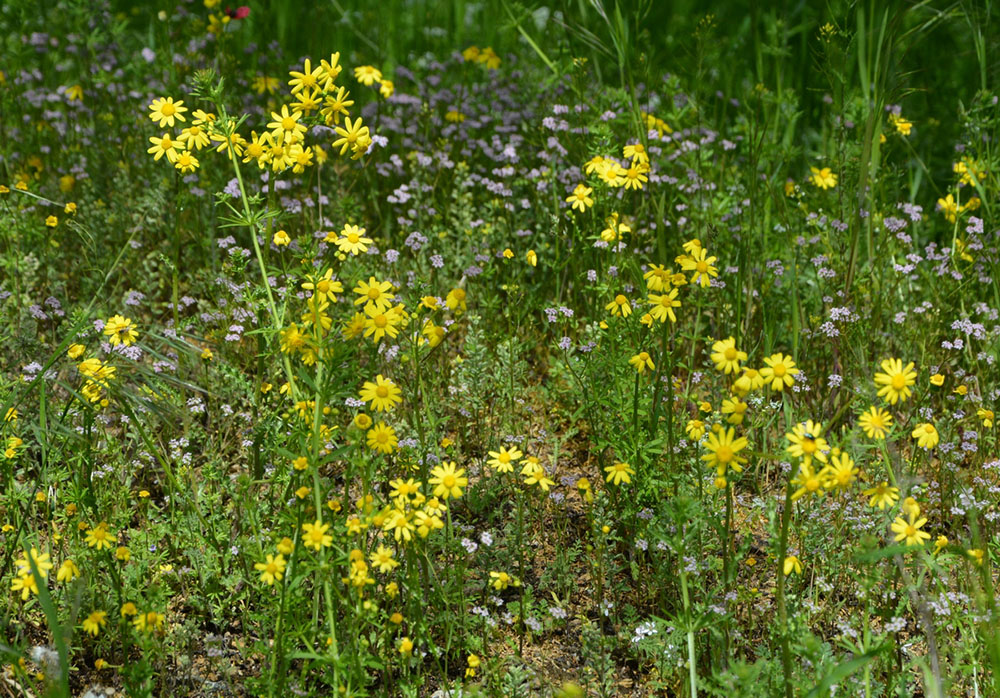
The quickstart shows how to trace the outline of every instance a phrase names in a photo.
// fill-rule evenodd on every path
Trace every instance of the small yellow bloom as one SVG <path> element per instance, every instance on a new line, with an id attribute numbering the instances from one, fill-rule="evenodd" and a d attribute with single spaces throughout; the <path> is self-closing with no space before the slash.
<path id="1" fill-rule="evenodd" d="M 603 468 L 607 474 L 606 481 L 619 487 L 621 483 L 631 484 L 631 476 L 635 474 L 634 470 L 628 463 L 622 462 L 617 462 L 612 465 Z"/>

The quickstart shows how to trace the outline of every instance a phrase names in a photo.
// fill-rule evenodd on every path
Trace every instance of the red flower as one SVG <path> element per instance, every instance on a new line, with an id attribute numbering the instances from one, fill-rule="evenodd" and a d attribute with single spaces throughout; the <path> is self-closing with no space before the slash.
<path id="1" fill-rule="evenodd" d="M 239 20 L 247 17 L 250 13 L 250 8 L 247 6 L 241 6 L 234 10 L 230 9 L 232 8 L 227 7 L 225 11 L 226 15 L 233 19 Z"/>

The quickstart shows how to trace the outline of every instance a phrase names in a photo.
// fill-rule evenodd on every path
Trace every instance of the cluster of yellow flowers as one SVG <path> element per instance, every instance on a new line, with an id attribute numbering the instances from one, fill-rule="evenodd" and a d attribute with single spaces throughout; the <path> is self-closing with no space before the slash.
<path id="1" fill-rule="evenodd" d="M 542 492 L 547 492 L 555 483 L 548 475 L 547 471 L 541 463 L 540 459 L 534 456 L 527 456 L 515 446 L 509 449 L 504 446 L 500 446 L 498 451 L 489 451 L 487 464 L 498 473 L 513 473 L 518 461 L 525 459 L 519 472 L 525 478 L 524 484 L 529 487 L 538 487 Z"/>
<path id="2" fill-rule="evenodd" d="M 193 172 L 201 165 L 192 151 L 199 151 L 213 143 L 218 143 L 216 150 L 241 159 L 243 163 L 254 163 L 261 169 L 269 168 L 277 173 L 290 168 L 299 174 L 308 167 L 325 162 L 329 156 L 320 145 L 305 146 L 305 137 L 310 123 L 321 123 L 334 128 L 337 137 L 331 144 L 343 157 L 350 149 L 351 159 L 359 159 L 367 153 L 372 143 L 371 133 L 360 117 L 351 120 L 349 108 L 355 104 L 346 88 L 335 83 L 342 71 L 339 53 L 334 53 L 315 67 L 307 57 L 301 71 L 290 71 L 290 94 L 295 100 L 270 113 L 271 120 L 263 132 L 252 131 L 249 141 L 238 133 L 229 134 L 220 129 L 216 115 L 202 110 L 194 110 L 191 125 L 183 129 L 176 138 L 167 132 L 160 137 L 151 137 L 149 151 L 156 161 L 164 157 L 181 172 Z M 173 128 L 176 122 L 186 122 L 184 102 L 165 97 L 156 99 L 150 104 L 150 118 L 160 126 Z M 391 97 L 394 87 L 374 66 L 360 66 L 354 70 L 355 79 L 364 86 L 379 84 L 382 97 Z M 259 92 L 276 90 L 277 80 L 266 78 L 255 83 Z"/>
<path id="3" fill-rule="evenodd" d="M 478 63 L 484 65 L 487 69 L 494 70 L 499 68 L 501 64 L 501 60 L 492 47 L 488 47 L 481 49 L 474 45 L 472 45 L 463 50 L 462 55 L 465 61 Z"/>

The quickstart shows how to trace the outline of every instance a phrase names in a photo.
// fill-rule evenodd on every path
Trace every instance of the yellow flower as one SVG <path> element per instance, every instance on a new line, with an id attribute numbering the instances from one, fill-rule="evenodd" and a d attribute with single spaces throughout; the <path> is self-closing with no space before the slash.
<path id="1" fill-rule="evenodd" d="M 364 65 L 354 68 L 354 75 L 357 81 L 366 86 L 371 86 L 382 81 L 382 75 L 381 71 L 370 65 Z"/>
<path id="2" fill-rule="evenodd" d="M 276 580 L 281 581 L 287 564 L 282 554 L 276 556 L 267 554 L 265 562 L 259 562 L 254 565 L 255 569 L 261 572 L 261 581 L 270 586 L 274 584 Z"/>
<path id="3" fill-rule="evenodd" d="M 613 316 L 617 316 L 628 317 L 632 312 L 632 308 L 627 297 L 622 294 L 617 294 L 605 307 L 606 310 L 610 311 Z"/>
<path id="4" fill-rule="evenodd" d="M 90 613 L 87 618 L 82 621 L 82 629 L 93 637 L 97 636 L 101 628 L 105 626 L 107 614 L 105 611 L 95 611 Z"/>
<path id="5" fill-rule="evenodd" d="M 367 433 L 367 445 L 373 450 L 388 454 L 392 453 L 399 442 L 394 429 L 383 422 L 379 422 Z"/>
<path id="6" fill-rule="evenodd" d="M 953 194 L 949 193 L 946 197 L 937 199 L 937 205 L 949 223 L 955 223 L 958 212 L 958 205 L 954 198 Z"/>
<path id="7" fill-rule="evenodd" d="M 640 375 L 644 373 L 647 369 L 652 370 L 656 368 L 648 352 L 643 351 L 633 356 L 629 359 L 629 363 L 633 366 Z"/>
<path id="8" fill-rule="evenodd" d="M 97 550 L 110 549 L 117 540 L 116 535 L 109 531 L 105 522 L 101 522 L 95 527 L 89 530 L 86 535 L 85 540 L 89 547 L 97 548 Z"/>
<path id="9" fill-rule="evenodd" d="M 822 436 L 822 425 L 811 420 L 802 423 L 796 424 L 791 433 L 785 434 L 790 443 L 786 450 L 791 456 L 802 460 L 803 467 L 810 465 L 814 457 L 822 463 L 827 463 L 826 451 L 830 450 L 827 442 Z"/>
<path id="10" fill-rule="evenodd" d="M 820 169 L 814 167 L 810 167 L 812 175 L 809 179 L 815 186 L 824 190 L 835 187 L 837 183 L 837 175 L 832 172 L 828 167 Z"/>
<path id="11" fill-rule="evenodd" d="M 138 614 L 133 621 L 133 625 L 137 630 L 150 633 L 161 628 L 165 619 L 164 615 L 154 611 L 147 612 Z"/>
<path id="12" fill-rule="evenodd" d="M 151 120 L 158 123 L 159 128 L 172 127 L 175 125 L 175 120 L 182 122 L 186 120 L 183 114 L 188 111 L 186 107 L 182 106 L 185 102 L 181 101 L 174 102 L 171 97 L 154 99 L 149 106 Z"/>
<path id="13" fill-rule="evenodd" d="M 501 446 L 499 451 L 488 451 L 489 459 L 488 464 L 499 472 L 504 473 L 509 473 L 513 472 L 513 464 L 523 457 L 523 453 L 515 446 L 508 450 L 505 447 Z"/>
<path id="14" fill-rule="evenodd" d="M 446 306 L 450 309 L 457 312 L 463 312 L 467 310 L 467 295 L 465 289 L 459 288 L 453 288 L 447 295 L 445 302 Z"/>
<path id="15" fill-rule="evenodd" d="M 622 462 L 617 462 L 612 465 L 603 468 L 608 474 L 605 481 L 618 486 L 623 482 L 626 484 L 631 484 L 631 476 L 635 474 L 634 470 L 628 463 Z"/>
<path id="16" fill-rule="evenodd" d="M 336 243 L 341 252 L 348 253 L 354 255 L 367 251 L 369 245 L 373 243 L 372 239 L 364 235 L 366 231 L 364 228 L 348 224 L 341 231 L 341 237 L 336 240 Z"/>
<path id="17" fill-rule="evenodd" d="M 748 356 L 745 352 L 738 350 L 735 345 L 735 340 L 732 336 L 727 339 L 718 341 L 713 344 L 712 349 L 711 359 L 715 364 L 717 370 L 726 374 L 735 373 L 739 371 L 740 367 L 740 362 L 747 360 Z"/>
<path id="18" fill-rule="evenodd" d="M 469 654 L 467 658 L 467 668 L 465 674 L 466 678 L 471 678 L 475 676 L 475 671 L 481 664 L 480 658 L 475 654 Z"/>
<path id="19" fill-rule="evenodd" d="M 681 268 L 686 271 L 694 271 L 689 282 L 693 284 L 698 283 L 704 288 L 710 286 L 710 279 L 718 276 L 718 271 L 714 265 L 717 259 L 715 256 L 707 256 L 707 250 L 701 246 L 691 251 L 690 256 L 680 257 Z"/>
<path id="20" fill-rule="evenodd" d="M 796 501 L 803 496 L 820 494 L 823 482 L 810 463 L 803 462 L 798 471 L 796 477 L 791 480 L 791 485 L 798 487 L 791 496 L 791 501 Z"/>
<path id="21" fill-rule="evenodd" d="M 787 556 L 783 562 L 783 572 L 785 576 L 787 576 L 792 573 L 801 575 L 802 571 L 802 566 L 800 560 L 795 556 Z"/>
<path id="22" fill-rule="evenodd" d="M 800 373 L 791 356 L 786 356 L 781 353 L 777 353 L 764 359 L 765 367 L 760 369 L 760 375 L 764 383 L 769 384 L 772 390 L 781 391 L 786 387 L 791 387 L 794 383 L 794 376 Z"/>
<path id="23" fill-rule="evenodd" d="M 890 122 L 895 128 L 898 133 L 903 136 L 909 136 L 913 125 L 911 122 L 901 116 L 894 113 L 890 113 L 888 118 Z"/>
<path id="24" fill-rule="evenodd" d="M 739 395 L 744 396 L 754 390 L 760 389 L 764 385 L 765 381 L 764 377 L 759 370 L 748 367 L 743 367 L 743 374 L 734 382 L 733 391 Z"/>
<path id="25" fill-rule="evenodd" d="M 736 437 L 734 428 L 730 427 L 728 429 L 722 428 L 710 434 L 704 444 L 709 452 L 700 458 L 710 467 L 715 467 L 719 476 L 724 476 L 729 467 L 736 472 L 742 472 L 742 465 L 746 463 L 747 459 L 738 453 L 749 445 L 746 437 Z"/>
<path id="26" fill-rule="evenodd" d="M 985 408 L 977 408 L 977 415 L 981 420 L 985 428 L 989 429 L 993 427 L 995 416 L 993 411 Z"/>
<path id="27" fill-rule="evenodd" d="M 936 555 L 950 543 L 947 537 L 943 535 L 939 535 L 935 540 L 933 554 Z"/>
<path id="28" fill-rule="evenodd" d="M 837 489 L 841 491 L 846 491 L 855 480 L 858 472 L 854 462 L 848 454 L 844 453 L 832 455 L 831 462 L 820 472 L 820 476 L 823 480 L 823 486 L 827 489 Z"/>
<path id="29" fill-rule="evenodd" d="M 30 574 L 16 576 L 12 579 L 11 586 L 11 591 L 20 591 L 22 601 L 27 600 L 31 594 L 38 595 L 39 591 L 36 576 L 29 573 Z"/>
<path id="30" fill-rule="evenodd" d="M 876 386 L 882 386 L 878 391 L 878 396 L 884 398 L 891 404 L 904 401 L 911 396 L 910 386 L 915 385 L 917 374 L 914 368 L 914 363 L 910 362 L 904 367 L 900 359 L 886 359 L 881 362 L 882 372 L 876 373 L 874 379 Z"/>
<path id="31" fill-rule="evenodd" d="M 576 186 L 572 194 L 566 200 L 571 206 L 572 209 L 584 212 L 595 203 L 590 196 L 594 190 L 581 183 Z"/>
<path id="32" fill-rule="evenodd" d="M 277 231 L 274 235 L 272 241 L 275 246 L 285 246 L 290 245 L 291 239 L 285 230 L 282 229 Z"/>
<path id="33" fill-rule="evenodd" d="M 649 158 L 645 148 L 641 143 L 624 145 L 623 154 L 625 158 L 645 163 L 649 163 Z"/>
<path id="34" fill-rule="evenodd" d="M 727 423 L 735 425 L 740 425 L 743 421 L 749 405 L 745 402 L 741 401 L 739 397 L 734 396 L 723 401 L 721 409 L 722 413 L 730 415 L 726 419 Z"/>
<path id="35" fill-rule="evenodd" d="M 704 435 L 706 431 L 706 427 L 704 421 L 693 419 L 688 421 L 685 427 L 685 431 L 689 438 L 695 441 L 699 441 Z"/>
<path id="36" fill-rule="evenodd" d="M 381 374 L 377 374 L 374 382 L 366 381 L 359 394 L 362 400 L 366 403 L 370 402 L 373 409 L 379 412 L 386 411 L 391 411 L 394 407 L 402 402 L 401 391 L 399 387 L 389 379 L 384 378 Z"/>
<path id="37" fill-rule="evenodd" d="M 878 508 L 883 511 L 886 507 L 892 507 L 898 499 L 899 495 L 898 488 L 891 486 L 886 482 L 882 482 L 874 487 L 863 491 L 863 494 L 869 498 L 869 506 Z"/>
<path id="38" fill-rule="evenodd" d="M 668 319 L 672 322 L 676 322 L 676 316 L 673 309 L 681 306 L 681 302 L 677 300 L 678 290 L 674 288 L 660 295 L 654 294 L 649 294 L 648 303 L 651 305 L 650 314 L 654 319 L 664 322 Z"/>
<path id="39" fill-rule="evenodd" d="M 867 411 L 862 413 L 859 419 L 859 423 L 866 435 L 870 438 L 878 440 L 885 438 L 887 430 L 892 426 L 893 420 L 892 416 L 885 410 L 871 406 Z"/>
<path id="40" fill-rule="evenodd" d="M 352 290 L 361 297 L 354 300 L 354 305 L 360 305 L 365 304 L 365 309 L 372 307 L 381 311 L 385 311 L 392 306 L 392 302 L 395 297 L 391 290 L 393 285 L 388 281 L 378 281 L 372 276 L 367 282 L 362 281 Z"/>
<path id="41" fill-rule="evenodd" d="M 490 571 L 489 575 L 492 581 L 488 583 L 497 591 L 501 591 L 506 590 L 509 586 L 520 587 L 521 583 L 519 579 L 505 572 Z"/>
<path id="42" fill-rule="evenodd" d="M 45 220 L 45 225 L 48 227 L 53 228 L 57 227 L 58 223 L 58 218 L 54 215 L 49 215 Z"/>
<path id="43" fill-rule="evenodd" d="M 318 520 L 314 523 L 307 523 L 302 525 L 303 537 L 303 542 L 306 547 L 318 551 L 325 547 L 330 547 L 333 541 L 333 537 L 325 532 L 330 528 L 330 524 L 324 524 Z"/>
<path id="44" fill-rule="evenodd" d="M 924 541 L 929 540 L 931 536 L 925 531 L 919 530 L 927 521 L 926 517 L 917 519 L 916 516 L 911 513 L 906 521 L 901 517 L 897 517 L 891 526 L 892 532 L 896 534 L 894 538 L 895 542 L 904 542 L 908 546 L 918 546 L 923 545 Z"/>
<path id="45" fill-rule="evenodd" d="M 465 475 L 465 468 L 456 469 L 456 463 L 452 461 L 443 463 L 434 467 L 430 472 L 429 484 L 434 485 L 433 495 L 446 500 L 450 498 L 460 498 L 463 493 L 461 489 L 468 486 L 468 479 Z"/>
<path id="46" fill-rule="evenodd" d="M 920 448 L 930 449 L 935 447 L 939 441 L 939 435 L 933 424 L 929 423 L 921 423 L 916 426 L 911 435 L 917 442 Z"/>
<path id="47" fill-rule="evenodd" d="M 103 332 L 104 335 L 109 337 L 109 342 L 113 347 L 122 344 L 129 346 L 135 342 L 138 337 L 138 333 L 131 319 L 118 315 L 113 315 L 106 323 Z"/>
<path id="48" fill-rule="evenodd" d="M 56 579 L 60 582 L 69 582 L 76 578 L 80 577 L 80 571 L 77 565 L 70 559 L 65 559 L 57 571 Z"/>

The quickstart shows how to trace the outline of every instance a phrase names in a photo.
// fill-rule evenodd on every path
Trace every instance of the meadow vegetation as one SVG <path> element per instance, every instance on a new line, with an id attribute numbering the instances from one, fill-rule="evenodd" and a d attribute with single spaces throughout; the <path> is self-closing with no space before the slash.
<path id="1" fill-rule="evenodd" d="M 391 696 L 1000 696 L 1000 621 L 997 607 L 1000 489 L 995 407 L 1000 396 L 1000 238 L 996 11 L 990 2 L 693 3 L 648 1 L 281 3 L 232 8 L 217 0 L 152 3 L 18 0 L 0 7 L 0 513 L 0 696 L 132 695 Z"/>

